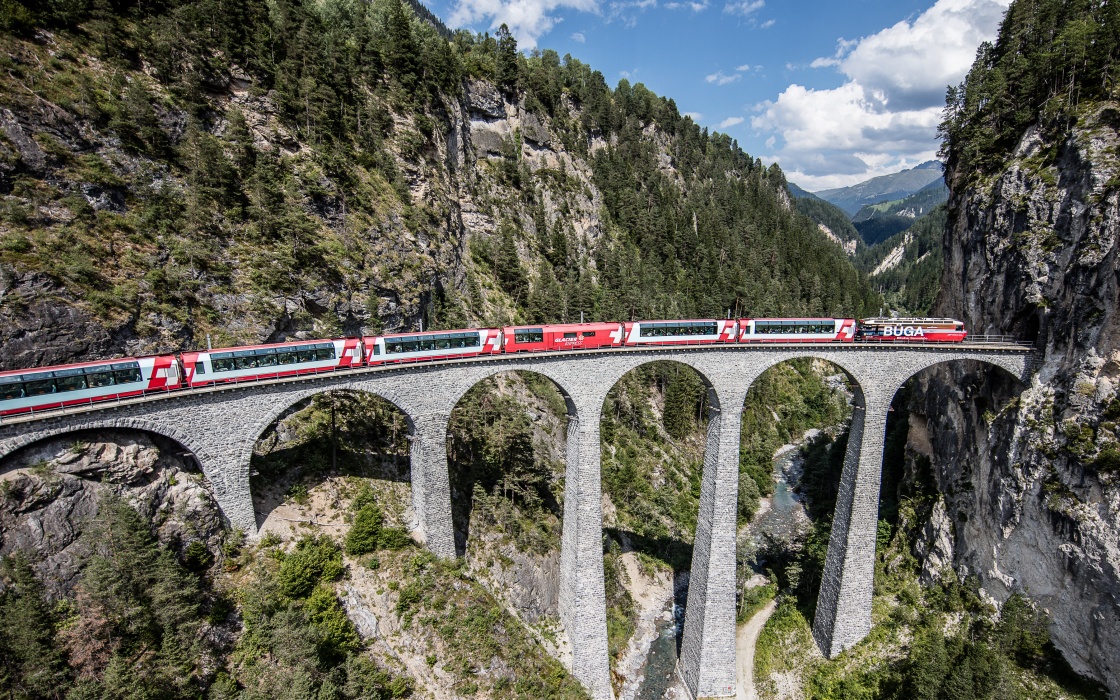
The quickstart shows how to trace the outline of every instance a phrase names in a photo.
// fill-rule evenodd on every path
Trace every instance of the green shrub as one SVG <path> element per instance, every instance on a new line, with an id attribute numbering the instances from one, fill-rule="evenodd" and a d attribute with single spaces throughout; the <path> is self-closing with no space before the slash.
<path id="1" fill-rule="evenodd" d="M 187 568 L 196 571 L 201 571 L 209 567 L 213 560 L 213 556 L 202 541 L 194 540 L 184 549 L 183 561 Z"/>
<path id="2" fill-rule="evenodd" d="M 281 592 L 291 598 L 300 598 L 309 595 L 320 582 L 332 581 L 340 577 L 343 572 L 341 552 L 337 544 L 326 535 L 317 537 L 305 536 L 298 541 L 295 550 L 284 558 L 278 574 Z"/>
<path id="3" fill-rule="evenodd" d="M 393 528 L 382 528 L 379 540 L 379 547 L 383 549 L 398 550 L 403 549 L 411 545 L 412 541 L 408 531 L 403 528 L 391 527 Z"/>
<path id="4" fill-rule="evenodd" d="M 355 514 L 353 524 L 345 539 L 345 549 L 347 554 L 354 556 L 374 552 L 378 547 L 382 532 L 382 513 L 375 505 L 365 505 Z"/>
<path id="5" fill-rule="evenodd" d="M 1098 473 L 1113 473 L 1120 472 L 1120 449 L 1110 445 L 1099 452 L 1093 463 L 1094 470 Z"/>
<path id="6" fill-rule="evenodd" d="M 306 607 L 311 621 L 318 626 L 322 634 L 321 644 L 327 657 L 342 657 L 361 648 L 361 641 L 353 625 L 347 616 L 340 602 L 332 590 L 321 585 L 315 588 L 307 600 Z"/>

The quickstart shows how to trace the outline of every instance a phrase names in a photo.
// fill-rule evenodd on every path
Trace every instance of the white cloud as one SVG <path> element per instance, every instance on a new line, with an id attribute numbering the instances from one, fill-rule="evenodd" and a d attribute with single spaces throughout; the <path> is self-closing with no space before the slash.
<path id="1" fill-rule="evenodd" d="M 772 18 L 763 22 L 760 26 L 763 29 L 767 29 L 775 25 L 777 20 Z"/>
<path id="2" fill-rule="evenodd" d="M 730 14 L 738 14 L 744 16 L 748 16 L 756 12 L 765 6 L 765 0 L 735 0 L 726 4 L 724 8 L 724 12 Z"/>
<path id="3" fill-rule="evenodd" d="M 577 32 L 572 34 L 570 38 L 574 41 L 578 43 L 582 44 L 586 42 L 586 38 L 584 34 L 580 32 Z"/>
<path id="4" fill-rule="evenodd" d="M 703 0 L 699 2 L 694 0 L 687 2 L 669 2 L 664 4 L 663 7 L 670 10 L 684 9 L 688 9 L 695 13 L 701 12 L 705 10 L 709 7 L 709 0 Z"/>
<path id="5" fill-rule="evenodd" d="M 741 79 L 742 75 L 737 73 L 732 75 L 726 75 L 720 70 L 715 73 L 707 75 L 704 80 L 708 83 L 713 83 L 720 86 L 735 82 Z"/>
<path id="6" fill-rule="evenodd" d="M 703 115 L 698 112 L 686 112 L 681 115 L 687 117 L 688 117 L 695 123 L 699 123 L 703 120 Z"/>
<path id="7" fill-rule="evenodd" d="M 943 105 L 946 85 L 959 83 L 974 61 L 977 46 L 983 41 L 993 38 L 1010 0 L 940 0 L 912 22 L 903 21 L 878 33 L 843 47 L 836 57 L 840 71 L 870 90 L 883 92 L 888 102 L 906 108 L 919 108 L 936 104 Z"/>
<path id="8" fill-rule="evenodd" d="M 565 9 L 600 14 L 599 0 L 458 0 L 447 20 L 450 26 L 457 27 L 484 25 L 488 22 L 490 30 L 496 30 L 504 22 L 517 40 L 520 49 L 531 49 L 536 47 L 539 38 L 553 29 L 562 19 L 556 11 Z M 655 4 L 657 0 L 643 0 Z"/>
<path id="9" fill-rule="evenodd" d="M 743 72 L 750 71 L 752 67 L 750 64 L 744 64 L 735 68 L 735 72 Z"/>
<path id="10" fill-rule="evenodd" d="M 935 134 L 941 115 L 946 85 L 959 83 L 971 65 L 978 44 L 994 37 L 1009 0 L 938 0 L 930 9 L 914 18 L 858 40 L 839 40 L 835 55 L 814 60 L 813 68 L 834 67 L 845 76 L 845 83 L 833 89 L 811 89 L 792 83 L 775 99 L 758 104 L 750 125 L 759 132 L 771 134 L 768 148 L 779 147 L 770 158 L 780 163 L 790 180 L 810 190 L 849 185 L 880 174 L 894 172 L 934 158 L 938 147 Z"/>
<path id="11" fill-rule="evenodd" d="M 738 125 L 744 122 L 746 120 L 741 117 L 730 117 L 720 121 L 716 128 L 722 129 L 726 129 L 730 127 Z"/>
<path id="12" fill-rule="evenodd" d="M 618 20 L 629 26 L 634 26 L 639 15 L 643 14 L 646 10 L 657 7 L 658 3 L 657 0 L 616 0 L 608 4 L 606 16 L 608 22 Z"/>

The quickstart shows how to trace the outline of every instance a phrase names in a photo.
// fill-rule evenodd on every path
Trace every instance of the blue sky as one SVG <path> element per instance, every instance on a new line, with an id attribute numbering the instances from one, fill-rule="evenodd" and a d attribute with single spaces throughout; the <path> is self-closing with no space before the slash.
<path id="1" fill-rule="evenodd" d="M 962 80 L 981 41 L 993 38 L 1009 0 L 704 0 L 427 0 L 428 6 L 450 26 L 490 32 L 505 21 L 524 50 L 550 48 L 583 61 L 603 73 L 612 88 L 622 77 L 672 99 L 701 125 L 731 135 L 748 154 L 780 164 L 790 180 L 811 191 L 853 184 L 874 176 L 904 169 L 933 158 L 938 146 L 935 135 L 946 85 Z"/>

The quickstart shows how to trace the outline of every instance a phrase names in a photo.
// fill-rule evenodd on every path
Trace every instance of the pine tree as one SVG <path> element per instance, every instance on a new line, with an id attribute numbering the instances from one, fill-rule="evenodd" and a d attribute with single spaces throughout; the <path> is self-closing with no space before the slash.
<path id="1" fill-rule="evenodd" d="M 507 25 L 503 23 L 499 28 L 497 34 L 497 54 L 496 61 L 497 81 L 500 87 L 508 93 L 514 93 L 517 89 L 520 77 L 520 70 L 518 62 L 517 44 L 516 40 L 512 35 Z"/>

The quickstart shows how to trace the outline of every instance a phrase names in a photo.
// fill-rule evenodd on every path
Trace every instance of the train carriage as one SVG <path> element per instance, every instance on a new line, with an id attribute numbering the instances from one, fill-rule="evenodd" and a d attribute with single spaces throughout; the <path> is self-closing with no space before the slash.
<path id="1" fill-rule="evenodd" d="M 737 331 L 737 321 L 728 319 L 705 319 L 707 320 L 646 321 L 624 323 L 625 337 L 624 344 L 628 346 L 653 345 L 697 344 L 731 343 L 736 341 Z"/>
<path id="2" fill-rule="evenodd" d="M 181 354 L 186 385 L 195 386 L 289 376 L 355 367 L 362 365 L 363 345 L 360 338 L 345 338 L 341 339 L 306 341 L 189 352 Z"/>
<path id="3" fill-rule="evenodd" d="M 502 328 L 503 340 L 502 345 L 504 353 L 550 351 L 584 349 L 593 349 L 618 346 L 622 344 L 624 329 L 621 323 L 582 323 L 580 324 L 554 324 L 531 326 L 511 326 Z"/>
<path id="4" fill-rule="evenodd" d="M 767 342 L 802 343 L 841 342 L 851 342 L 855 339 L 856 327 L 856 319 L 814 318 L 765 318 L 749 319 L 739 319 L 739 340 L 744 343 Z"/>
<path id="5" fill-rule="evenodd" d="M 180 388 L 182 383 L 175 357 L 171 355 L 136 357 L 4 372 L 0 372 L 0 416 L 93 403 L 141 395 L 149 391 L 163 391 Z"/>
<path id="6" fill-rule="evenodd" d="M 962 321 L 946 318 L 879 318 L 860 319 L 856 331 L 856 340 L 863 342 L 963 342 L 967 335 Z"/>
<path id="7" fill-rule="evenodd" d="M 478 356 L 485 354 L 496 354 L 501 351 L 502 333 L 499 328 L 483 328 L 462 330 L 399 334 L 365 338 L 367 364 L 372 365 L 401 362 L 426 361 Z"/>

